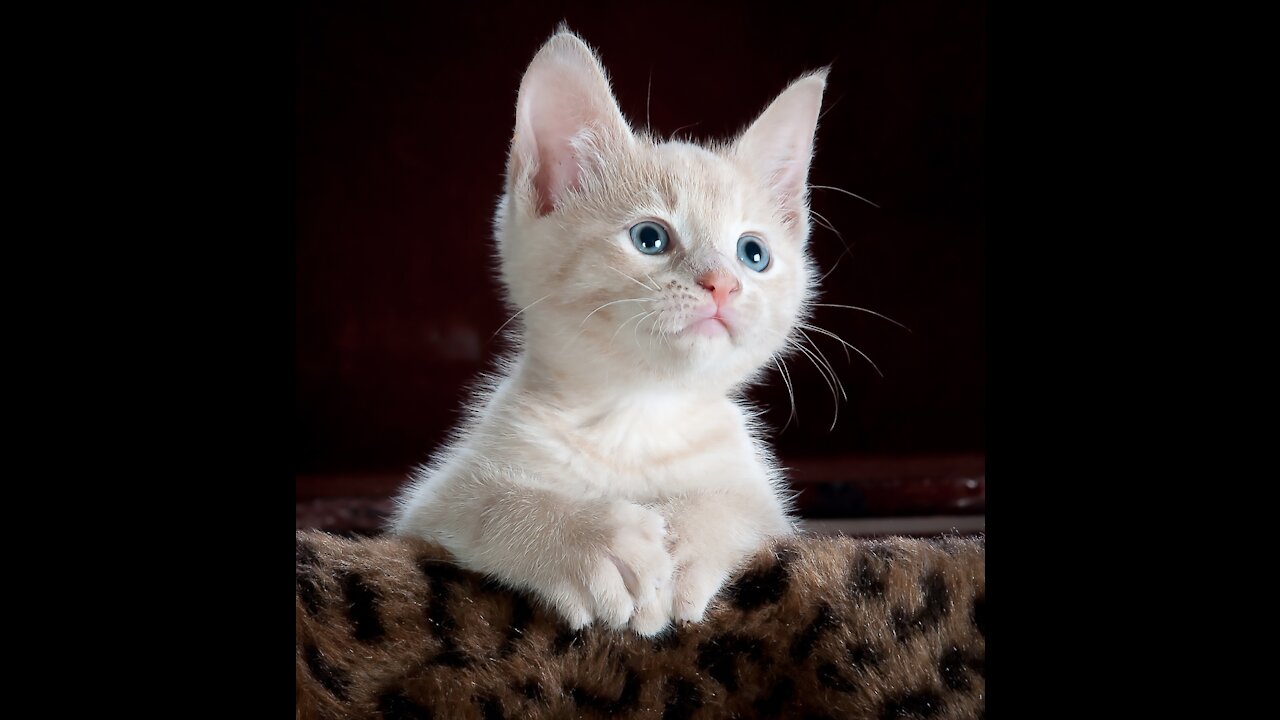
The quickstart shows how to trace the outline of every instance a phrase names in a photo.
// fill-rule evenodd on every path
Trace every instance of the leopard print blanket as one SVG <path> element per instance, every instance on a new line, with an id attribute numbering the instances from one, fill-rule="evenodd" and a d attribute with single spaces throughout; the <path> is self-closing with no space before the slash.
<path id="1" fill-rule="evenodd" d="M 761 551 L 719 595 L 703 623 L 671 629 L 654 640 L 593 626 L 576 633 L 530 599 L 456 566 L 443 549 L 428 542 L 388 537 L 352 540 L 317 532 L 298 532 L 296 540 L 296 713 L 299 718 L 636 718 L 981 718 L 985 710 L 985 540 L 980 538 L 856 540 L 842 537 L 793 536 Z"/>

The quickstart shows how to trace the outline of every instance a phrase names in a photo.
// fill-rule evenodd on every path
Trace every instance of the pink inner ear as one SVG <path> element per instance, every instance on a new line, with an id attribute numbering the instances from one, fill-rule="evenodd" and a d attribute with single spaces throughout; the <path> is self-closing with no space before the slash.
<path id="1" fill-rule="evenodd" d="M 801 209 L 801 200 L 804 194 L 807 177 L 808 164 L 797 162 L 793 160 L 787 160 L 779 163 L 779 168 L 773 175 L 770 183 L 779 204 L 783 209 L 783 221 L 789 224 L 797 220 Z M 810 146 L 793 151 L 797 155 L 801 153 L 807 158 L 811 152 Z"/>
<path id="2" fill-rule="evenodd" d="M 557 203 L 571 190 L 578 189 L 582 171 L 581 163 L 572 144 L 572 139 L 582 130 L 581 123 L 574 122 L 572 117 L 553 112 L 543 116 L 543 122 L 534 128 L 534 135 L 537 139 L 538 169 L 532 180 L 537 196 L 538 214 L 544 215 L 552 211 Z"/>
<path id="3" fill-rule="evenodd" d="M 550 213 L 569 190 L 579 187 L 582 167 L 571 142 L 585 127 L 583 88 L 570 81 L 579 79 L 563 67 L 532 68 L 526 78 L 520 101 L 515 150 L 517 157 L 536 158 L 537 167 L 530 179 L 536 195 L 536 209 L 539 215 Z M 528 169 L 517 164 L 514 170 L 525 173 Z"/>
<path id="4" fill-rule="evenodd" d="M 552 211 L 568 193 L 580 187 L 585 159 L 574 145 L 575 140 L 581 141 L 584 131 L 599 135 L 601 144 L 624 141 L 629 132 L 610 90 L 602 69 L 589 49 L 574 37 L 558 36 L 548 42 L 531 64 L 522 82 L 517 109 L 517 122 L 512 162 L 512 185 L 516 187 L 531 169 L 524 164 L 536 161 L 537 166 L 528 179 L 537 198 L 530 198 L 538 214 L 544 215 Z"/>
<path id="5" fill-rule="evenodd" d="M 783 213 L 784 222 L 796 221 L 802 209 L 813 146 L 813 139 L 825 81 L 825 73 L 808 76 L 795 82 L 774 101 L 739 139 L 738 150 L 741 155 L 769 185 Z"/>

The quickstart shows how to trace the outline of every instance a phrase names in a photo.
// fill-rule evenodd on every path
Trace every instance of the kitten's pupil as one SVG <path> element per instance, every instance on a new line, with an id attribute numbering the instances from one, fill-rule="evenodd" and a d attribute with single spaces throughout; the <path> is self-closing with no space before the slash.
<path id="1" fill-rule="evenodd" d="M 762 272 L 769 266 L 769 253 L 763 242 L 753 236 L 742 236 L 738 244 L 738 258 L 746 265 L 755 272 Z"/>
<path id="2" fill-rule="evenodd" d="M 659 232 L 652 226 L 645 226 L 640 232 L 641 244 L 647 249 L 658 249 L 661 245 L 661 238 Z"/>

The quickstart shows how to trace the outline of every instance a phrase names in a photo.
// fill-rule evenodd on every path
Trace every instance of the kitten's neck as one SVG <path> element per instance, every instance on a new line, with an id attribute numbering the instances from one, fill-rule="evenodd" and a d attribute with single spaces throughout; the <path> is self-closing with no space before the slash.
<path id="1" fill-rule="evenodd" d="M 602 367 L 579 367 L 569 370 L 559 363 L 526 351 L 513 366 L 512 378 L 523 395 L 546 398 L 549 403 L 560 407 L 593 408 L 604 410 L 612 406 L 627 404 L 638 398 L 679 398 L 691 403 L 723 402 L 728 399 L 729 389 L 712 382 L 695 382 L 657 379 L 650 377 L 639 378 L 629 373 L 612 372 Z"/>

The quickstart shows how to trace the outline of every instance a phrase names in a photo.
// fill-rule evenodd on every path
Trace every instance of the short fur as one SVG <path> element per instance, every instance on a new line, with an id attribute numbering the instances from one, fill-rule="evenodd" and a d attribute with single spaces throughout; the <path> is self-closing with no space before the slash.
<path id="1" fill-rule="evenodd" d="M 447 548 L 463 566 L 535 595 L 578 629 L 594 621 L 652 636 L 674 621 L 698 621 L 729 575 L 769 539 L 795 531 L 787 511 L 786 484 L 740 392 L 786 347 L 795 324 L 806 315 L 816 275 L 806 251 L 809 229 L 807 175 L 826 74 L 819 71 L 795 81 L 737 140 L 709 146 L 662 140 L 634 132 L 621 115 L 598 57 L 576 36 L 563 30 L 548 41 L 530 64 L 520 87 L 505 193 L 494 219 L 502 280 L 516 314 L 518 352 L 474 402 L 466 427 L 404 490 L 392 526 L 394 533 L 432 539 Z M 648 257 L 635 249 L 628 230 L 641 221 L 658 221 L 670 229 L 670 252 Z M 761 238 L 773 257 L 764 272 L 752 271 L 737 259 L 738 239 L 746 233 Z"/>
<path id="2" fill-rule="evenodd" d="M 982 717 L 985 710 L 985 590 L 984 541 L 980 538 L 859 540 L 805 537 L 784 538 L 757 553 L 712 605 L 704 623 L 671 628 L 654 640 L 598 627 L 576 632 L 523 596 L 458 567 L 443 549 L 426 541 L 386 537 L 354 541 L 314 532 L 297 533 L 296 658 L 296 706 L 299 719 L 475 718 L 484 719 L 648 718 L 706 720 L 721 718 L 799 718 L 968 720 Z"/>

